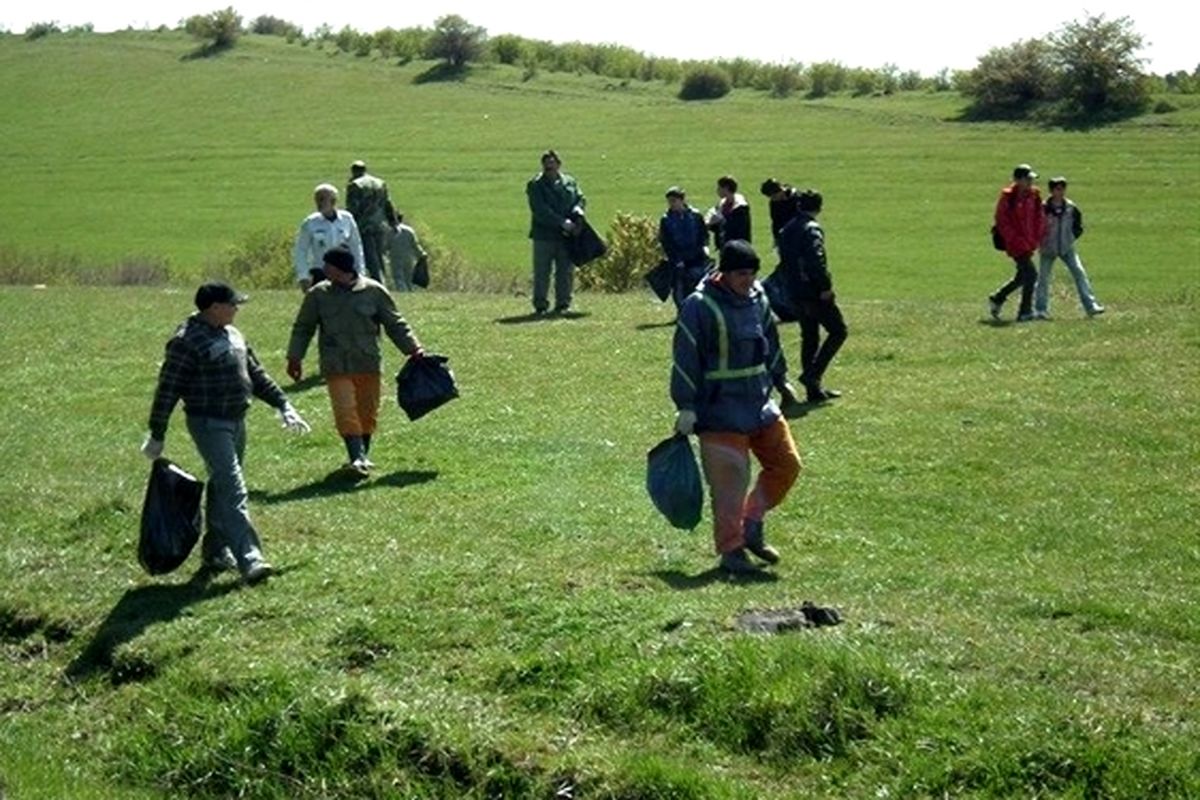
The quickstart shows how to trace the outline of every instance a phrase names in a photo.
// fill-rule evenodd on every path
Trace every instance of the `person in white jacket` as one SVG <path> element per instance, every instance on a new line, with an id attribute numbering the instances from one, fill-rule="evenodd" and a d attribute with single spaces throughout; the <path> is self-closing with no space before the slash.
<path id="1" fill-rule="evenodd" d="M 355 263 L 364 264 L 361 237 L 356 223 L 351 213 L 337 208 L 338 191 L 332 184 L 322 183 L 314 188 L 314 201 L 317 210 L 304 219 L 298 231 L 294 246 L 293 257 L 296 280 L 302 292 L 307 292 L 311 286 L 322 278 L 323 259 L 327 251 L 341 247 L 348 249 L 355 256 Z"/>

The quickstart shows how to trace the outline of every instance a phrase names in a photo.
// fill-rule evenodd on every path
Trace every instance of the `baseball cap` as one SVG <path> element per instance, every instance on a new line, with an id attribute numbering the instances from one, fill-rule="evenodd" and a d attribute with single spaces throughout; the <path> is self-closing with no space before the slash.
<path id="1" fill-rule="evenodd" d="M 1016 165 L 1013 171 L 1013 178 L 1016 179 L 1027 178 L 1025 177 L 1037 179 L 1038 175 L 1029 164 L 1023 164 L 1025 163 Z"/>
<path id="2" fill-rule="evenodd" d="M 684 198 L 686 195 L 684 189 L 677 185 L 671 185 L 666 191 L 664 196 L 668 198 L 673 197 Z"/>
<path id="3" fill-rule="evenodd" d="M 223 282 L 210 282 L 201 285 L 195 295 L 194 301 L 198 310 L 204 310 L 216 303 L 225 303 L 240 305 L 249 299 L 247 295 L 238 292 L 231 286 Z"/>

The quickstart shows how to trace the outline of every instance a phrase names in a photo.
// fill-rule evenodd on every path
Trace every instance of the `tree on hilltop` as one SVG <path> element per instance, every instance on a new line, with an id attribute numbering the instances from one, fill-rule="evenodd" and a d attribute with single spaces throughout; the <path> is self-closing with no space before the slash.
<path id="1" fill-rule="evenodd" d="M 441 17 L 436 21 L 427 45 L 427 57 L 444 60 L 450 69 L 460 69 L 467 63 L 478 59 L 483 54 L 487 36 L 485 28 L 472 25 L 459 15 L 452 14 Z"/>
<path id="2" fill-rule="evenodd" d="M 233 47 L 242 32 L 242 18 L 231 6 L 205 15 L 194 15 L 186 20 L 184 30 L 194 37 L 207 43 L 201 49 L 206 53 L 212 53 Z"/>

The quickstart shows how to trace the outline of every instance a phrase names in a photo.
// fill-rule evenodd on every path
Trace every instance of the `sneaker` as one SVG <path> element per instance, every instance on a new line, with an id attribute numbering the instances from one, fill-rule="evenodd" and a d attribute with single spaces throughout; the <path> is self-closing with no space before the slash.
<path id="1" fill-rule="evenodd" d="M 365 474 L 369 473 L 370 470 L 376 465 L 365 456 L 362 456 L 354 461 L 352 466 Z"/>
<path id="2" fill-rule="evenodd" d="M 210 573 L 219 573 L 237 569 L 237 561 L 228 547 L 221 550 L 218 554 L 207 557 L 203 560 L 203 568 Z"/>
<path id="3" fill-rule="evenodd" d="M 988 297 L 988 301 L 989 313 L 993 319 L 999 319 L 1002 308 L 1002 302 L 996 300 L 992 297 Z"/>
<path id="4" fill-rule="evenodd" d="M 1106 310 L 1104 306 L 1097 304 L 1091 308 L 1086 311 L 1089 316 L 1097 316 L 1105 313 Z"/>
<path id="5" fill-rule="evenodd" d="M 363 461 L 361 458 L 352 462 L 348 462 L 342 465 L 340 472 L 344 475 L 352 479 L 362 479 L 369 476 L 369 471 L 367 467 L 363 465 Z"/>
<path id="6" fill-rule="evenodd" d="M 265 580 L 275 573 L 273 566 L 265 561 L 259 560 L 250 564 L 242 574 L 243 581 L 249 585 L 257 584 Z"/>
<path id="7" fill-rule="evenodd" d="M 738 549 L 725 553 L 721 554 L 719 561 L 719 568 L 727 572 L 734 574 L 749 574 L 761 572 L 761 568 L 749 560 L 743 548 Z"/>
<path id="8" fill-rule="evenodd" d="M 780 554 L 775 548 L 765 543 L 764 530 L 764 524 L 762 520 L 744 519 L 743 526 L 745 549 L 761 560 L 769 564 L 777 564 L 780 559 Z"/>
<path id="9" fill-rule="evenodd" d="M 1019 323 L 1029 322 L 1034 320 L 1035 316 L 1031 313 L 1027 313 L 1023 314 L 1019 314 L 1016 320 Z"/>
<path id="10" fill-rule="evenodd" d="M 1050 318 L 1047 311 L 1033 311 L 1033 319 L 1040 321 L 1048 321 Z"/>
<path id="11" fill-rule="evenodd" d="M 830 400 L 838 398 L 843 394 L 839 391 L 822 387 L 820 391 L 826 400 Z"/>

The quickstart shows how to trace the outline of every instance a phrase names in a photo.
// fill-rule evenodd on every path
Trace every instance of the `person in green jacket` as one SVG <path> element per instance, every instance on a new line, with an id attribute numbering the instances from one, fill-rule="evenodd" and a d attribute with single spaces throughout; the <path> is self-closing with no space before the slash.
<path id="1" fill-rule="evenodd" d="M 364 267 L 370 278 L 382 283 L 385 256 L 391 231 L 388 219 L 393 210 L 386 182 L 368 172 L 365 162 L 358 160 L 351 165 L 351 178 L 346 189 L 346 209 L 354 218 L 360 233 L 365 264 L 359 266 Z"/>
<path id="2" fill-rule="evenodd" d="M 349 460 L 343 469 L 359 477 L 366 477 L 373 465 L 369 457 L 372 436 L 376 429 L 380 400 L 380 376 L 382 361 L 379 342 L 381 328 L 403 354 L 416 359 L 423 357 L 422 347 L 382 283 L 359 274 L 353 255 L 346 249 L 332 249 L 324 254 L 324 271 L 327 279 L 318 283 L 308 291 L 295 319 L 287 353 L 287 373 L 296 382 L 303 377 L 302 363 L 313 335 L 319 330 L 318 344 L 320 372 L 326 383 L 337 430 L 344 440 Z"/>
<path id="3" fill-rule="evenodd" d="M 586 200 L 575 179 L 561 170 L 561 159 L 554 150 L 547 150 L 541 157 L 541 172 L 527 183 L 526 192 L 532 220 L 529 236 L 533 243 L 532 255 L 533 273 L 533 305 L 535 314 L 542 315 L 549 310 L 548 294 L 552 266 L 554 275 L 555 300 L 554 313 L 563 313 L 569 310 L 572 300 L 574 268 L 568 252 L 567 239 L 577 228 L 577 218 L 583 216 Z"/>

